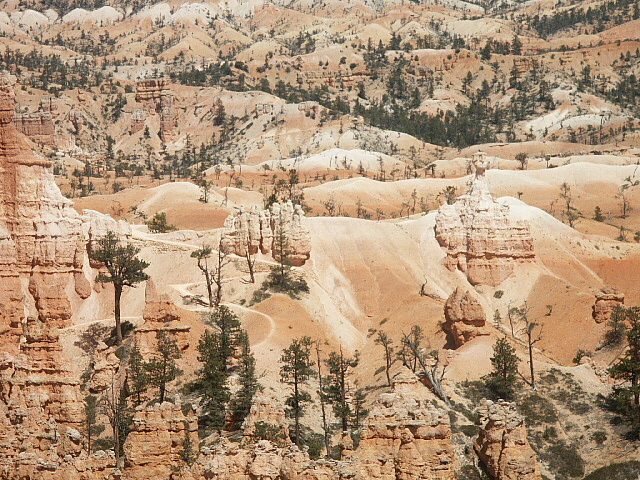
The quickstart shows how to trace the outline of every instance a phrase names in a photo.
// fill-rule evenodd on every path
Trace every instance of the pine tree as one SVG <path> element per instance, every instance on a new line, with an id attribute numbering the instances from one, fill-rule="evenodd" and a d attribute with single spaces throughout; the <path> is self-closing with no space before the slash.
<path id="1" fill-rule="evenodd" d="M 158 331 L 156 335 L 157 349 L 157 356 L 145 363 L 145 369 L 148 375 L 149 384 L 159 389 L 159 402 L 161 403 L 165 401 L 166 385 L 182 373 L 175 361 L 181 357 L 181 353 L 176 340 L 172 338 L 164 331 Z"/>
<path id="2" fill-rule="evenodd" d="M 98 402 L 98 397 L 91 395 L 87 395 L 84 400 L 85 426 L 85 433 L 87 437 L 87 450 L 90 454 L 92 450 L 92 439 L 103 431 L 105 427 L 97 424 Z"/>
<path id="3" fill-rule="evenodd" d="M 93 260 L 103 263 L 107 270 L 107 274 L 101 273 L 96 277 L 96 281 L 102 283 L 113 283 L 114 287 L 115 304 L 114 311 L 118 346 L 122 343 L 121 317 L 120 306 L 124 286 L 133 287 L 138 283 L 146 280 L 150 277 L 143 270 L 148 267 L 149 263 L 137 258 L 140 249 L 131 245 L 122 245 L 115 232 L 110 231 L 96 242 L 96 248 L 91 251 L 90 255 Z"/>
<path id="4" fill-rule="evenodd" d="M 499 398 L 507 400 L 511 400 L 515 393 L 515 386 L 517 382 L 518 367 L 519 361 L 514 347 L 510 345 L 506 338 L 506 336 L 497 340 L 493 347 L 493 355 L 490 359 L 494 370 L 489 375 L 485 377 L 485 383 L 490 390 Z"/>
<path id="5" fill-rule="evenodd" d="M 213 312 L 205 322 L 219 329 L 219 349 L 218 354 L 226 374 L 230 366 L 230 361 L 234 353 L 238 337 L 241 331 L 240 326 L 240 321 L 237 316 L 227 306 L 221 305 Z"/>
<path id="6" fill-rule="evenodd" d="M 134 397 L 134 406 L 139 406 L 142 402 L 142 396 L 147 390 L 149 383 L 149 378 L 145 368 L 145 363 L 144 361 L 137 343 L 135 343 L 131 348 L 128 359 L 127 374 L 127 382 L 130 395 Z"/>
<path id="7" fill-rule="evenodd" d="M 375 340 L 375 344 L 380 345 L 384 348 L 385 360 L 385 369 L 388 386 L 391 386 L 390 369 L 392 365 L 393 361 L 393 355 L 394 351 L 392 346 L 393 342 L 384 331 L 379 331 L 377 336 Z"/>
<path id="8" fill-rule="evenodd" d="M 306 336 L 293 340 L 288 348 L 284 349 L 280 359 L 280 377 L 282 382 L 291 386 L 293 390 L 292 394 L 286 400 L 290 415 L 294 418 L 294 440 L 296 445 L 300 446 L 300 418 L 304 412 L 304 404 L 311 402 L 311 397 L 309 393 L 302 388 L 305 382 L 314 374 L 313 363 L 311 359 L 311 351 L 312 341 L 310 337 Z"/>
<path id="9" fill-rule="evenodd" d="M 326 379 L 325 392 L 326 398 L 332 403 L 334 412 L 340 421 L 343 433 L 347 431 L 349 426 L 351 417 L 353 413 L 348 397 L 349 393 L 348 378 L 350 370 L 358 365 L 359 361 L 359 356 L 357 352 L 353 357 L 345 356 L 341 348 L 339 352 L 331 352 L 328 359 L 324 360 L 330 373 Z"/>
<path id="10" fill-rule="evenodd" d="M 241 386 L 240 390 L 237 392 L 233 401 L 233 415 L 235 426 L 240 426 L 250 411 L 254 395 L 260 387 L 258 383 L 255 371 L 255 358 L 251 352 L 248 333 L 243 329 L 238 336 L 238 346 L 240 350 L 239 365 L 239 382 Z"/>
<path id="11" fill-rule="evenodd" d="M 226 358 L 221 353 L 221 334 L 205 331 L 198 344 L 198 361 L 203 364 L 201 369 L 197 371 L 197 378 L 191 388 L 203 396 L 203 404 L 204 415 L 201 419 L 201 423 L 205 426 L 220 431 L 224 428 L 226 416 L 226 406 L 230 398 L 230 392 L 227 383 L 227 373 Z"/>
<path id="12" fill-rule="evenodd" d="M 629 328 L 626 335 L 628 344 L 625 352 L 609 370 L 610 377 L 621 382 L 615 386 L 610 397 L 614 404 L 632 426 L 632 430 L 639 439 L 640 437 L 640 307 L 632 307 L 621 310 L 629 324 Z"/>

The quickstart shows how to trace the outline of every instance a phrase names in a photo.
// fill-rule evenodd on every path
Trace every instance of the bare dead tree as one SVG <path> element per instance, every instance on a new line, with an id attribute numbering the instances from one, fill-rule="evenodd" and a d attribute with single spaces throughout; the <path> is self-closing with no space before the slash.
<path id="1" fill-rule="evenodd" d="M 251 224 L 251 220 L 249 220 L 249 224 L 247 230 L 246 244 L 245 255 L 250 277 L 250 283 L 255 283 L 255 273 L 254 269 L 255 265 L 255 256 L 251 252 L 251 247 L 253 242 Z"/>
<path id="2" fill-rule="evenodd" d="M 433 392 L 450 407 L 452 406 L 448 397 L 442 388 L 442 381 L 446 372 L 446 364 L 441 364 L 438 350 L 432 350 L 425 354 L 424 349 L 419 346 L 423 336 L 420 327 L 414 326 L 409 334 L 403 334 L 403 347 L 405 347 L 413 358 L 413 363 L 416 367 L 415 372 L 418 366 L 419 373 L 417 374 L 426 378 L 429 385 Z"/>
<path id="3" fill-rule="evenodd" d="M 315 344 L 317 367 L 317 374 L 318 378 L 319 388 L 318 392 L 320 401 L 321 411 L 323 425 L 324 441 L 325 445 L 326 453 L 329 454 L 330 444 L 330 439 L 327 421 L 326 409 L 324 393 L 324 389 L 322 373 L 322 365 L 320 351 L 320 345 L 319 341 L 316 341 Z"/>
<path id="4" fill-rule="evenodd" d="M 220 305 L 222 298 L 222 290 L 224 282 L 224 270 L 226 266 L 230 264 L 232 260 L 223 247 L 222 240 L 221 238 L 218 245 L 216 261 L 213 270 L 213 281 L 216 287 L 214 306 L 218 307 Z"/>
<path id="5" fill-rule="evenodd" d="M 532 321 L 529 317 L 529 308 L 525 302 L 524 306 L 520 308 L 520 317 L 524 324 L 523 330 L 527 337 L 527 342 L 529 357 L 531 384 L 532 389 L 536 390 L 535 376 L 533 354 L 533 346 L 542 339 L 543 329 L 543 324 Z"/>

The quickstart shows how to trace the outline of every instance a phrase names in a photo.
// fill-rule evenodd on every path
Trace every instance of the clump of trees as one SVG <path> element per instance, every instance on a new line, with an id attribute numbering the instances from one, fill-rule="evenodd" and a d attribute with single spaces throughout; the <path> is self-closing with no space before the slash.
<path id="1" fill-rule="evenodd" d="M 196 373 L 196 380 L 188 387 L 191 391 L 200 395 L 202 399 L 203 414 L 200 419 L 201 431 L 222 431 L 225 427 L 234 428 L 240 425 L 250 410 L 251 402 L 259 387 L 255 370 L 255 360 L 251 351 L 247 333 L 241 327 L 239 319 L 228 307 L 221 305 L 208 315 L 204 322 L 213 327 L 202 335 L 197 348 L 199 353 L 198 360 L 202 365 Z M 232 395 L 229 380 L 232 375 L 238 375 L 241 387 Z"/>

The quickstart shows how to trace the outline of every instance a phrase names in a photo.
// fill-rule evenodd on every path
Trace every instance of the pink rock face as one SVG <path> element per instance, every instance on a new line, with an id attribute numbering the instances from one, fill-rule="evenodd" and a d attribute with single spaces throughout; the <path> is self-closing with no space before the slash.
<path id="1" fill-rule="evenodd" d="M 439 408 L 432 403 L 433 396 L 411 371 L 404 369 L 394 377 L 393 393 L 380 394 L 379 400 L 373 406 L 363 428 L 360 443 L 353 456 L 356 460 L 355 467 L 361 474 L 362 478 L 371 478 L 387 480 L 404 479 L 424 479 L 453 480 L 455 455 L 451 438 L 450 422 L 445 409 Z"/>
<path id="2" fill-rule="evenodd" d="M 530 262 L 534 257 L 533 240 L 528 223 L 521 221 L 512 221 L 509 215 L 509 206 L 497 203 L 490 193 L 484 172 L 488 166 L 484 154 L 474 154 L 474 161 L 476 176 L 467 194 L 462 196 L 452 205 L 443 205 L 438 211 L 436 218 L 436 239 L 447 254 L 445 261 L 447 267 L 451 270 L 457 269 L 464 273 L 472 285 L 484 285 L 497 286 L 511 275 L 516 264 L 520 262 Z"/>
<path id="3" fill-rule="evenodd" d="M 158 332 L 162 331 L 168 334 L 177 341 L 178 347 L 182 350 L 186 350 L 189 346 L 188 334 L 190 330 L 190 326 L 180 322 L 181 318 L 180 309 L 172 302 L 167 294 L 162 294 L 158 292 L 153 280 L 149 279 L 146 283 L 145 292 L 145 306 L 143 314 L 144 324 L 136 329 L 136 340 L 143 354 L 156 351 L 156 336 Z"/>
<path id="4" fill-rule="evenodd" d="M 83 253 L 82 223 L 71 202 L 62 196 L 54 180 L 50 162 L 35 155 L 29 147 L 25 139 L 13 125 L 14 96 L 13 89 L 14 77 L 5 76 L 0 79 L 0 253 L 0 304 L 4 306 L 3 317 L 9 325 L 19 324 L 27 313 L 15 303 L 22 299 L 21 293 L 35 299 L 36 311 L 28 313 L 61 327 L 66 326 L 71 316 L 70 304 L 64 288 L 76 278 L 80 281 Z M 20 277 L 28 280 L 29 289 L 22 289 L 17 281 Z"/>
<path id="5" fill-rule="evenodd" d="M 485 329 L 486 317 L 484 310 L 474 294 L 470 291 L 464 292 L 457 288 L 450 296 L 447 300 L 444 307 L 444 312 L 446 321 L 442 328 L 450 334 L 456 347 L 457 348 L 479 335 L 487 335 L 490 333 Z"/>
<path id="6" fill-rule="evenodd" d="M 81 450 L 79 433 L 83 412 L 78 383 L 68 370 L 58 338 L 58 328 L 69 326 L 72 311 L 66 287 L 82 280 L 88 282 L 82 273 L 83 241 L 80 216 L 71 208 L 71 202 L 63 197 L 54 181 L 50 162 L 34 155 L 22 134 L 14 127 L 14 77 L 0 75 L 0 343 L 3 352 L 0 361 L 0 381 L 3 393 L 0 403 L 0 469 L 11 478 L 70 478 L 69 473 L 58 467 L 62 457 L 69 455 L 74 458 Z M 49 473 L 42 475 L 43 469 Z"/>
<path id="7" fill-rule="evenodd" d="M 144 119 L 139 112 L 136 117 L 132 119 L 131 132 L 141 130 L 148 115 L 160 115 L 160 128 L 159 135 L 164 142 L 168 142 L 174 139 L 175 135 L 176 122 L 174 106 L 174 97 L 167 79 L 163 78 L 147 79 L 137 82 L 135 100 L 143 106 L 142 110 L 145 114 Z"/>
<path id="8" fill-rule="evenodd" d="M 496 403 L 483 399 L 479 409 L 481 429 L 479 435 L 474 444 L 474 449 L 487 468 L 492 478 L 503 480 L 542 480 L 536 455 L 528 442 L 524 419 L 516 410 L 515 404 L 503 401 Z"/>
<path id="9" fill-rule="evenodd" d="M 184 465 L 183 458 L 186 438 L 190 441 L 193 457 L 198 450 L 199 440 L 197 434 L 197 417 L 192 412 L 185 417 L 180 406 L 165 402 L 161 404 L 139 409 L 135 413 L 130 433 L 124 445 L 124 450 L 129 466 L 127 470 L 127 478 L 143 480 L 148 479 L 173 478 L 174 466 Z"/>
<path id="10" fill-rule="evenodd" d="M 278 262 L 284 253 L 288 262 L 294 266 L 302 266 L 310 256 L 311 243 L 309 230 L 304 226 L 304 212 L 300 206 L 288 202 L 281 206 L 275 202 L 269 210 L 260 210 L 256 205 L 249 211 L 245 211 L 242 207 L 234 214 L 229 216 L 225 221 L 222 243 L 226 251 L 241 256 L 245 256 L 248 250 L 250 254 L 255 254 L 259 250 L 265 254 L 269 253 Z"/>
<path id="11" fill-rule="evenodd" d="M 601 289 L 601 291 L 596 294 L 596 299 L 593 308 L 593 317 L 596 323 L 606 323 L 611 319 L 611 315 L 616 308 L 624 307 L 625 295 L 614 287 L 607 286 Z"/>

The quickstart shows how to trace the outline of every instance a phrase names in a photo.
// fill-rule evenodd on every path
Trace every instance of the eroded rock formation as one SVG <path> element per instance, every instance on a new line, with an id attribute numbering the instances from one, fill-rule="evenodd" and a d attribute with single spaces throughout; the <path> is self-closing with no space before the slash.
<path id="1" fill-rule="evenodd" d="M 159 115 L 160 118 L 159 123 L 160 124 L 159 135 L 164 142 L 168 142 L 174 139 L 175 133 L 176 123 L 174 107 L 174 96 L 170 89 L 168 80 L 164 78 L 156 78 L 142 80 L 137 83 L 135 101 L 143 105 L 141 111 L 132 117 L 131 131 L 137 131 L 141 130 L 148 115 Z"/>
<path id="2" fill-rule="evenodd" d="M 536 455 L 528 442 L 524 417 L 517 412 L 515 404 L 503 401 L 495 403 L 488 400 L 482 400 L 478 412 L 480 416 L 481 429 L 479 435 L 474 444 L 474 449 L 487 468 L 491 476 L 496 480 L 542 480 Z"/>
<path id="3" fill-rule="evenodd" d="M 615 309 L 624 306 L 625 295 L 614 287 L 609 286 L 605 286 L 595 295 L 596 299 L 593 308 L 593 317 L 597 324 L 608 322 L 611 318 L 611 315 Z"/>
<path id="4" fill-rule="evenodd" d="M 474 180 L 467 194 L 463 195 L 452 205 L 444 205 L 437 211 L 435 232 L 437 240 L 446 253 L 446 266 L 451 270 L 457 269 L 464 273 L 472 285 L 484 285 L 497 286 L 511 275 L 517 263 L 531 261 L 534 256 L 533 240 L 528 222 L 511 220 L 508 205 L 498 203 L 491 195 L 485 175 L 488 164 L 484 153 L 476 153 L 473 160 L 476 171 Z"/>
<path id="5" fill-rule="evenodd" d="M 190 326 L 185 324 L 180 321 L 180 312 L 178 307 L 172 302 L 167 294 L 162 294 L 158 292 L 153 280 L 149 279 L 146 283 L 145 292 L 145 306 L 143 314 L 144 324 L 136 329 L 136 339 L 143 354 L 150 352 L 155 351 L 156 337 L 157 333 L 161 331 L 166 333 L 176 340 L 180 349 L 185 351 L 189 346 L 189 336 Z"/>
<path id="6" fill-rule="evenodd" d="M 164 403 L 148 407 L 141 407 L 134 414 L 131 430 L 124 445 L 124 450 L 127 461 L 130 466 L 126 469 L 126 478 L 143 480 L 148 479 L 165 479 L 172 478 L 177 466 L 185 463 L 188 458 L 196 458 L 199 447 L 199 441 L 197 433 L 197 418 L 193 412 L 184 415 L 180 405 L 164 402 Z"/>
<path id="7" fill-rule="evenodd" d="M 450 334 L 455 347 L 459 347 L 479 335 L 488 335 L 489 333 L 485 328 L 486 320 L 486 316 L 483 308 L 473 291 L 456 288 L 447 300 L 444 307 L 444 312 L 446 321 L 443 325 L 443 329 Z"/>
<path id="8" fill-rule="evenodd" d="M 83 290 L 77 284 L 81 279 L 88 282 L 82 273 L 83 253 L 82 221 L 69 202 L 62 196 L 54 181 L 51 162 L 35 155 L 14 125 L 14 77 L 0 74 L 0 253 L 0 342 L 3 351 L 0 361 L 1 394 L 0 409 L 1 441 L 0 470 L 5 478 L 68 478 L 75 458 L 82 452 L 78 430 L 82 417 L 82 406 L 78 383 L 69 372 L 60 346 L 58 329 L 69 326 L 71 317 L 70 286 L 76 283 L 76 293 Z"/>
<path id="9" fill-rule="evenodd" d="M 410 370 L 404 369 L 393 378 L 393 393 L 381 394 L 366 420 L 361 436 L 361 441 L 353 457 L 358 460 L 354 466 L 360 473 L 362 478 L 393 480 L 400 478 L 449 480 L 454 478 L 454 453 L 451 438 L 450 422 L 446 410 L 433 404 L 435 398 Z"/>
<path id="10" fill-rule="evenodd" d="M 300 450 L 285 438 L 281 443 L 255 438 L 253 434 L 246 436 L 242 444 L 232 443 L 223 438 L 215 446 L 202 448 L 199 460 L 189 469 L 192 475 L 206 478 L 248 480 L 258 478 L 286 480 L 313 479 L 323 480 L 348 478 L 359 480 L 377 479 L 382 480 L 410 479 L 415 480 L 454 480 L 454 456 L 449 419 L 445 408 L 439 408 L 432 395 L 407 368 L 394 377 L 393 393 L 381 394 L 365 421 L 359 446 L 354 450 L 350 436 L 345 436 L 341 460 L 311 460 L 306 452 Z M 272 397 L 264 395 L 259 397 L 245 424 L 248 430 L 259 421 L 274 425 L 284 425 L 284 413 L 281 403 Z"/>
<path id="11" fill-rule="evenodd" d="M 256 206 L 247 211 L 241 206 L 235 214 L 229 216 L 225 221 L 222 242 L 223 246 L 227 251 L 240 256 L 245 256 L 248 250 L 250 254 L 255 254 L 259 250 L 264 254 L 270 254 L 276 261 L 280 261 L 283 252 L 290 264 L 296 266 L 302 266 L 310 256 L 311 243 L 309 230 L 304 225 L 305 214 L 300 205 L 293 205 L 290 201 L 281 206 L 275 202 L 268 210 L 261 210 Z"/>

